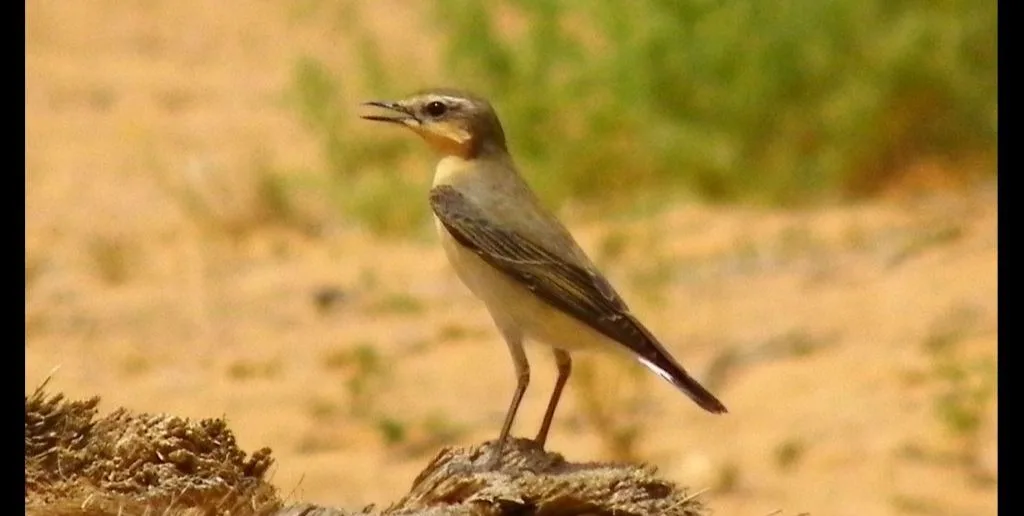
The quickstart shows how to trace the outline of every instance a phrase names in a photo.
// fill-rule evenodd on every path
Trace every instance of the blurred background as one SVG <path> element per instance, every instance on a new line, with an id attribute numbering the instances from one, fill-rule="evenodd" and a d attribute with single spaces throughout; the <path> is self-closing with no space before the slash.
<path id="1" fill-rule="evenodd" d="M 596 356 L 579 359 L 548 444 L 570 460 L 645 460 L 673 481 L 702 490 L 716 514 L 996 514 L 997 56 L 995 2 L 840 0 L 578 2 L 574 1 L 202 1 L 70 2 L 26 2 L 25 305 L 26 392 L 59 367 L 50 385 L 75 399 L 99 394 L 107 411 L 119 407 L 198 418 L 225 416 L 244 450 L 270 446 L 278 460 L 273 482 L 294 499 L 353 508 L 396 500 L 439 447 L 494 439 L 515 385 L 511 362 L 486 313 L 452 274 L 434 237 L 426 197 L 436 157 L 411 134 L 359 120 L 363 100 L 397 98 L 428 86 L 469 88 L 493 100 L 523 174 L 565 221 L 648 327 L 731 409 L 727 416 L 709 416 L 641 367 Z M 534 350 L 532 383 L 513 432 L 534 435 L 555 375 L 549 353 Z"/>

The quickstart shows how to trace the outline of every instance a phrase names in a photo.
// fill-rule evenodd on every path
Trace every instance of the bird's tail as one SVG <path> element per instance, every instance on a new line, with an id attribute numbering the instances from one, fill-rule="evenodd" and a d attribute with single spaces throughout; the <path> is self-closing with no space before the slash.
<path id="1" fill-rule="evenodd" d="M 692 377 L 680 366 L 664 355 L 657 363 L 644 357 L 638 357 L 639 361 L 658 375 L 674 385 L 702 408 L 712 413 L 719 414 L 728 412 L 724 404 Z"/>
<path id="2" fill-rule="evenodd" d="M 689 374 L 682 366 L 678 364 L 651 333 L 634 318 L 630 317 L 636 328 L 644 337 L 643 347 L 635 347 L 636 357 L 640 362 L 661 377 L 674 385 L 701 407 L 711 413 L 720 414 L 728 412 L 723 403 L 719 400 Z"/>

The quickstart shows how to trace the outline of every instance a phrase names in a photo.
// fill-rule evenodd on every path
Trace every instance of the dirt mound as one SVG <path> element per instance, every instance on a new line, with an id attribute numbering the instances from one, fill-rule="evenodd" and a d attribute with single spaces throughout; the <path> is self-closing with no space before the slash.
<path id="1" fill-rule="evenodd" d="M 237 447 L 234 436 L 221 419 L 190 420 L 167 415 L 133 414 L 122 408 L 97 419 L 98 396 L 82 401 L 69 401 L 62 394 L 46 395 L 43 385 L 26 398 L 25 441 L 26 508 L 28 514 L 114 514 L 134 507 L 152 513 L 162 513 L 168 509 L 203 508 L 199 513 L 269 513 L 277 510 L 281 504 L 275 489 L 262 478 L 273 461 L 266 447 L 249 456 Z"/>
<path id="2" fill-rule="evenodd" d="M 692 493 L 656 477 L 654 468 L 627 464 L 566 462 L 561 455 L 539 449 L 533 441 L 525 439 L 511 439 L 508 444 L 498 467 L 490 472 L 486 466 L 491 456 L 491 442 L 467 448 L 444 448 L 417 477 L 409 493 L 382 515 L 463 515 L 467 516 L 544 515 L 638 516 L 649 515 L 680 516 L 700 516 L 710 513 L 697 498 L 700 493 Z"/>
<path id="3" fill-rule="evenodd" d="M 122 408 L 97 419 L 98 396 L 84 401 L 69 401 L 61 394 L 45 395 L 44 384 L 27 397 L 25 433 L 26 515 L 110 515 L 119 514 L 341 516 L 354 513 L 307 504 L 284 506 L 275 488 L 263 479 L 272 461 L 268 447 L 249 455 L 237 448 L 234 437 L 222 419 L 189 420 L 167 415 L 133 414 Z M 652 467 L 596 463 L 576 464 L 567 462 L 560 454 L 542 451 L 531 440 L 515 439 L 509 442 L 497 468 L 488 468 L 492 442 L 467 448 L 444 448 L 416 478 L 408 495 L 380 512 L 368 507 L 357 514 L 498 516 L 508 514 L 622 516 L 700 516 L 708 512 L 697 496 L 656 477 Z"/>

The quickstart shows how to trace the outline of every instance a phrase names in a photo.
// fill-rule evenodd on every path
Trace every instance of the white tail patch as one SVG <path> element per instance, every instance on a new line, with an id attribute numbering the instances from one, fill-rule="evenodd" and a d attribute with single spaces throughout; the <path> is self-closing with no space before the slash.
<path id="1" fill-rule="evenodd" d="M 652 371 L 665 380 L 674 385 L 678 385 L 676 379 L 671 375 L 667 372 L 657 366 L 647 359 L 642 357 L 637 356 L 637 360 L 640 362 L 646 367 Z"/>

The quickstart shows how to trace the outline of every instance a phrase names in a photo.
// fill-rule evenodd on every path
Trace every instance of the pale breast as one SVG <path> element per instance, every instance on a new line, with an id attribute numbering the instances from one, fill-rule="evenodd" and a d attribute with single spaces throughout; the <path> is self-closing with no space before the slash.
<path id="1" fill-rule="evenodd" d="M 436 168 L 432 186 L 446 185 L 450 185 L 458 187 L 467 182 L 466 180 L 471 173 L 472 163 L 457 156 L 447 156 L 441 159 Z"/>

